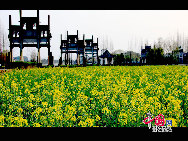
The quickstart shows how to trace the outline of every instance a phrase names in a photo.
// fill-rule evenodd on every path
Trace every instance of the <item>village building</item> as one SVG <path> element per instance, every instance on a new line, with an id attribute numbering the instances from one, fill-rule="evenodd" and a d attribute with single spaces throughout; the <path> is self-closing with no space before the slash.
<path id="1" fill-rule="evenodd" d="M 147 54 L 150 52 L 151 48 L 151 46 L 145 46 L 145 49 L 142 49 L 141 47 L 141 56 L 140 61 L 142 64 L 146 64 L 148 62 L 147 58 Z"/>
<path id="2" fill-rule="evenodd" d="M 103 65 L 109 65 L 113 64 L 113 59 L 114 55 L 113 55 L 106 49 L 102 49 L 101 52 L 101 56 L 99 56 L 100 60 L 100 64 Z"/>

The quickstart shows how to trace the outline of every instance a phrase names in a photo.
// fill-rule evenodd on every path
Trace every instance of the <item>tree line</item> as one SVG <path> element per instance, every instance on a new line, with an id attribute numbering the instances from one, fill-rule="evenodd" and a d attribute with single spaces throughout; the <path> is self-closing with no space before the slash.
<path id="1" fill-rule="evenodd" d="M 146 59 L 146 63 L 141 62 L 142 57 L 138 58 L 138 57 L 133 59 L 137 61 L 132 62 L 134 61 L 133 60 L 130 53 L 130 56 L 126 56 L 122 53 L 120 54 L 114 55 L 114 65 L 140 65 L 144 64 L 149 65 L 167 65 L 176 64 L 180 63 L 179 60 L 178 56 L 180 47 L 178 47 L 174 50 L 169 55 L 165 55 L 164 52 L 163 48 L 156 48 L 155 45 L 153 49 L 152 47 L 147 53 L 145 58 L 143 59 Z M 183 61 L 183 63 L 188 63 L 188 62 Z M 187 56 L 186 59 L 188 59 Z M 185 60 L 185 57 L 184 58 Z"/>
<path id="2" fill-rule="evenodd" d="M 157 65 L 176 64 L 180 63 L 178 55 L 179 55 L 179 50 L 183 48 L 183 52 L 186 53 L 188 52 L 188 37 L 187 37 L 183 34 L 181 34 L 177 32 L 177 34 L 176 35 L 165 38 L 165 39 L 161 37 L 156 41 L 153 42 L 153 46 L 146 41 L 146 44 L 144 45 L 148 45 L 152 47 L 146 55 L 146 60 L 147 60 L 145 64 L 150 65 Z M 130 54 L 130 56 L 126 56 L 122 53 L 114 56 L 114 65 L 127 65 L 142 64 L 140 58 L 141 57 L 135 59 L 137 60 L 133 63 L 132 64 L 133 58 Z M 183 59 L 183 63 L 188 63 L 188 56 L 184 56 Z M 140 46 L 142 46 L 141 44 Z"/>

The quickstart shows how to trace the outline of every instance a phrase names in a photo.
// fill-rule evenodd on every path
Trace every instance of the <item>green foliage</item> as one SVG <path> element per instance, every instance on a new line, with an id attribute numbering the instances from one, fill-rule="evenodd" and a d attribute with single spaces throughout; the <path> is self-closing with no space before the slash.
<path id="1" fill-rule="evenodd" d="M 149 111 L 153 114 L 154 117 L 160 114 L 164 115 L 165 119 L 172 119 L 172 126 L 183 127 L 188 127 L 188 107 L 187 97 L 188 89 L 188 68 L 185 66 L 104 66 L 90 66 L 88 67 L 80 67 L 70 68 L 66 67 L 25 69 L 14 69 L 1 75 L 0 76 L 0 126 L 3 127 L 147 127 L 147 125 L 142 122 L 144 118 Z M 151 125 L 154 125 L 154 120 Z"/>
<path id="2" fill-rule="evenodd" d="M 162 48 L 153 48 L 155 49 L 151 49 L 147 55 L 146 54 L 147 64 L 152 65 L 161 65 L 165 63 L 164 58 L 164 52 Z"/>
<path id="3" fill-rule="evenodd" d="M 35 66 L 36 67 L 38 65 L 37 62 L 27 62 L 18 61 L 14 62 L 11 62 L 10 64 L 10 68 L 18 68 L 18 69 L 22 68 L 26 68 L 30 66 L 30 67 L 34 67 Z M 39 63 L 39 66 L 41 66 L 41 63 Z"/>
<path id="4" fill-rule="evenodd" d="M 125 65 L 125 59 L 123 53 L 119 54 L 117 54 L 114 58 L 114 65 Z"/>

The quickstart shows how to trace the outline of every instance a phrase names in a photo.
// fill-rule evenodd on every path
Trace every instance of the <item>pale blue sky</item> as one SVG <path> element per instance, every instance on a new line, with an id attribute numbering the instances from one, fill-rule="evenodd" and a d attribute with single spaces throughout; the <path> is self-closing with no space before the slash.
<path id="1" fill-rule="evenodd" d="M 84 33 L 87 38 L 91 38 L 92 34 L 94 37 L 95 42 L 98 36 L 99 39 L 99 46 L 102 50 L 102 44 L 103 38 L 109 37 L 107 39 L 113 43 L 114 50 L 120 49 L 125 50 L 129 50 L 131 49 L 136 52 L 140 53 L 141 43 L 142 40 L 144 45 L 147 39 L 150 45 L 160 37 L 165 38 L 172 35 L 175 35 L 177 32 L 182 33 L 186 36 L 188 35 L 188 10 L 130 10 L 40 10 L 40 24 L 47 24 L 48 16 L 50 14 L 51 22 L 51 31 L 52 35 L 51 44 L 51 49 L 54 59 L 59 59 L 60 55 L 60 48 L 59 50 L 60 42 L 60 34 L 62 34 L 64 39 L 66 35 L 66 31 L 68 30 L 70 34 L 76 34 L 76 30 L 79 30 L 79 37 L 82 38 Z M 0 20 L 1 26 L 8 36 L 8 24 L 9 16 L 7 15 L 12 15 L 12 24 L 19 24 L 19 10 L 0 10 Z M 37 10 L 23 10 L 22 12 L 24 17 L 37 16 Z M 41 50 L 41 58 L 47 58 L 47 48 Z M 24 49 L 23 55 L 29 57 L 31 49 Z M 19 56 L 19 48 L 14 48 L 14 56 Z"/>

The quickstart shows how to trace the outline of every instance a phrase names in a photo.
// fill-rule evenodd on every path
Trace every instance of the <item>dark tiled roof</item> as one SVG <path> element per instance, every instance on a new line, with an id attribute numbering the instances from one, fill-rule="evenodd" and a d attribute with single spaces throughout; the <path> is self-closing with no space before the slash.
<path id="1" fill-rule="evenodd" d="M 108 50 L 107 50 L 100 56 L 98 57 L 103 58 L 112 58 L 114 56 L 110 54 Z"/>

